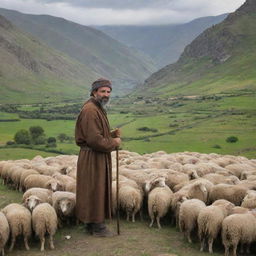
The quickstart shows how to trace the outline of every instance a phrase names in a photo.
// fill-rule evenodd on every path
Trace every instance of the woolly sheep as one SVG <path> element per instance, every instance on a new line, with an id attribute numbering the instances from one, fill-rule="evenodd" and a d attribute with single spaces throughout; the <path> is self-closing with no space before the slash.
<path id="1" fill-rule="evenodd" d="M 76 180 L 73 178 L 66 175 L 63 175 L 59 173 L 56 173 L 52 175 L 52 177 L 58 180 L 62 185 L 63 183 L 63 189 L 64 191 L 68 191 L 68 189 L 72 190 L 74 190 L 74 185 L 72 185 L 76 183 Z M 75 191 L 71 191 L 73 192 Z"/>
<path id="2" fill-rule="evenodd" d="M 223 220 L 222 227 L 222 242 L 225 248 L 225 256 L 228 256 L 229 254 L 230 249 L 232 248 L 232 252 L 234 256 L 236 256 L 237 247 L 239 243 L 241 243 L 241 247 L 242 249 L 244 244 L 247 244 L 247 253 L 249 253 L 250 245 L 252 242 L 256 240 L 256 216 L 255 212 L 248 212 L 250 213 L 238 214 L 234 214 L 227 217 Z"/>
<path id="3" fill-rule="evenodd" d="M 202 252 L 204 249 L 207 238 L 208 240 L 208 249 L 211 254 L 213 251 L 212 246 L 213 248 L 213 243 L 221 229 L 221 225 L 224 218 L 229 215 L 234 206 L 235 205 L 226 200 L 221 199 L 216 201 L 212 204 L 213 205 L 208 206 L 200 211 L 200 212 L 197 219 L 198 225 L 198 234 L 201 246 L 200 251 Z"/>
<path id="4" fill-rule="evenodd" d="M 244 198 L 242 202 L 241 207 L 248 208 L 248 209 L 252 209 L 256 208 L 256 191 L 248 191 L 247 195 Z"/>
<path id="5" fill-rule="evenodd" d="M 5 216 L 1 211 L 0 214 L 0 253 L 2 253 L 2 256 L 4 256 L 4 249 L 5 245 L 7 242 L 9 238 L 10 230 L 8 222 Z"/>
<path id="6" fill-rule="evenodd" d="M 179 216 L 179 227 L 181 232 L 183 232 L 184 236 L 188 239 L 189 243 L 192 243 L 191 237 L 191 233 L 197 226 L 197 218 L 201 210 L 206 207 L 205 203 L 200 200 L 196 199 L 191 199 L 183 202 L 180 207 Z"/>
<path id="7" fill-rule="evenodd" d="M 143 199 L 143 195 L 141 191 L 129 185 L 123 184 L 124 185 L 120 185 L 119 192 L 119 201 L 121 208 L 125 210 L 127 215 L 127 221 L 129 221 L 129 220 L 130 214 L 132 218 L 132 222 L 135 222 L 135 216 L 137 212 L 141 209 Z"/>
<path id="8" fill-rule="evenodd" d="M 164 217 L 168 211 L 171 205 L 172 197 L 173 193 L 169 187 L 165 184 L 165 178 L 157 178 L 152 181 L 146 185 L 146 191 L 150 191 L 148 195 L 148 212 L 151 219 L 151 222 L 149 226 L 152 227 L 155 219 L 156 219 L 159 230 L 161 227 L 160 222 L 160 218 Z"/>
<path id="9" fill-rule="evenodd" d="M 230 173 L 238 177 L 239 178 L 241 178 L 241 173 L 242 175 L 243 171 L 253 171 L 256 169 L 251 166 L 247 164 L 230 164 L 225 167 L 229 172 Z"/>
<path id="10" fill-rule="evenodd" d="M 27 177 L 32 174 L 39 174 L 36 170 L 30 169 L 28 169 L 23 172 L 22 173 L 20 177 L 19 187 L 19 191 L 23 191 L 23 192 L 25 191 L 24 182 L 24 181 L 26 178 Z"/>
<path id="11" fill-rule="evenodd" d="M 76 200 L 76 196 L 75 194 L 71 192 L 61 191 L 57 191 L 53 193 L 52 198 L 53 206 L 57 214 L 58 218 L 58 223 L 60 227 L 62 226 L 62 222 L 65 221 L 69 222 L 70 220 L 74 220 L 75 218 L 75 210 Z"/>
<path id="12" fill-rule="evenodd" d="M 33 229 L 36 235 L 40 238 L 41 244 L 41 251 L 44 251 L 45 240 L 45 236 L 47 232 L 49 234 L 49 238 L 50 248 L 54 249 L 53 237 L 56 233 L 58 220 L 57 219 L 57 215 L 54 209 L 50 204 L 46 203 L 41 203 L 36 206 L 33 210 L 32 215 L 32 223 Z"/>
<path id="13" fill-rule="evenodd" d="M 213 202 L 219 199 L 225 199 L 233 203 L 237 206 L 240 206 L 242 202 L 242 201 L 246 195 L 248 190 L 245 188 L 239 185 L 217 184 L 219 185 L 215 185 L 211 190 L 209 194 L 209 202 Z"/>
<path id="14" fill-rule="evenodd" d="M 214 185 L 223 183 L 232 185 L 237 184 L 241 183 L 240 182 L 240 181 L 236 176 L 232 175 L 228 176 L 224 176 L 220 174 L 212 173 L 208 174 L 207 174 L 203 176 L 203 178 L 208 180 L 212 182 Z"/>
<path id="15" fill-rule="evenodd" d="M 37 196 L 41 201 L 42 202 L 46 202 L 50 204 L 52 204 L 52 196 L 53 192 L 51 190 L 43 188 L 39 188 L 35 187 L 37 188 L 31 188 L 26 191 L 23 195 L 23 197 L 22 202 L 25 203 L 27 198 L 32 195 Z"/>
<path id="16" fill-rule="evenodd" d="M 63 189 L 63 185 L 57 180 L 51 177 L 51 176 L 36 174 L 31 174 L 33 175 L 29 175 L 24 181 L 24 187 L 27 189 L 34 187 L 48 188 L 54 191 L 61 190 Z"/>
<path id="17" fill-rule="evenodd" d="M 10 249 L 8 250 L 12 251 L 16 240 L 17 235 L 23 235 L 24 239 L 24 243 L 27 250 L 29 250 L 28 240 L 31 235 L 32 230 L 31 229 L 31 214 L 29 210 L 25 207 L 21 205 L 16 203 L 12 203 L 3 208 L 2 211 L 5 215 L 8 221 L 10 227 L 11 235 L 11 242 Z"/>

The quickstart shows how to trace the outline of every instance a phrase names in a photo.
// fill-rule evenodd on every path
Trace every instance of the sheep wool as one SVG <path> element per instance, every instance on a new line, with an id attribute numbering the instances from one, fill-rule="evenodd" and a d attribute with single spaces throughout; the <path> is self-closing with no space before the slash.
<path id="1" fill-rule="evenodd" d="M 1 211 L 0 214 L 0 253 L 2 253 L 2 256 L 4 256 L 4 249 L 5 245 L 7 242 L 9 237 L 10 231 L 8 222 L 5 216 Z"/>
<path id="2" fill-rule="evenodd" d="M 57 228 L 57 215 L 54 209 L 50 204 L 46 203 L 42 203 L 42 204 L 37 205 L 34 209 L 32 213 L 32 221 L 33 229 L 35 233 L 39 238 L 41 243 L 41 251 L 44 251 L 45 247 L 45 236 L 47 232 L 49 235 L 49 240 L 50 248 L 54 250 L 54 245 L 53 238 L 56 232 Z"/>

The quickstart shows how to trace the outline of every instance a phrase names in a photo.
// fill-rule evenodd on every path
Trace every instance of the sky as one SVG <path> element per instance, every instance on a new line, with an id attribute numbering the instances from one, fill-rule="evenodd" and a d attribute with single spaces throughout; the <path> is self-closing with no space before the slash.
<path id="1" fill-rule="evenodd" d="M 3 8 L 15 10 L 25 13 L 34 14 L 46 14 L 64 18 L 78 23 L 84 25 L 149 25 L 172 24 L 186 23 L 196 18 L 208 16 L 215 16 L 220 14 L 233 12 L 243 4 L 246 0 L 0 0 L 0 7 Z"/>

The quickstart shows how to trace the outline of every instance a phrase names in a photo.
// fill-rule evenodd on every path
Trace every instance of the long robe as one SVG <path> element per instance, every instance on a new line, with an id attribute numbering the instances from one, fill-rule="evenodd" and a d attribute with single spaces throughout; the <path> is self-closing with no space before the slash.
<path id="1" fill-rule="evenodd" d="M 76 215 L 78 219 L 84 223 L 99 223 L 104 222 L 105 218 L 111 218 L 111 195 L 112 191 L 111 187 L 112 183 L 111 151 L 115 150 L 117 144 L 111 135 L 110 128 L 106 113 L 99 103 L 92 97 L 84 105 L 77 119 L 75 133 L 76 144 L 81 147 L 79 154 L 77 166 L 77 179 L 76 202 Z"/>

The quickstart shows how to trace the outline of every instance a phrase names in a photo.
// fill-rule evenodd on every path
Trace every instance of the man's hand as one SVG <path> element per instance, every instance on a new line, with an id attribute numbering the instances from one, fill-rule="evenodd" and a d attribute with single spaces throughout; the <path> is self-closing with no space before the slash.
<path id="1" fill-rule="evenodd" d="M 117 147 L 119 147 L 121 143 L 121 139 L 119 138 L 114 138 L 115 142 L 117 143 Z"/>
<path id="2" fill-rule="evenodd" d="M 121 130 L 118 128 L 116 128 L 116 129 L 112 131 L 112 134 L 114 138 L 120 138 L 121 136 Z"/>

